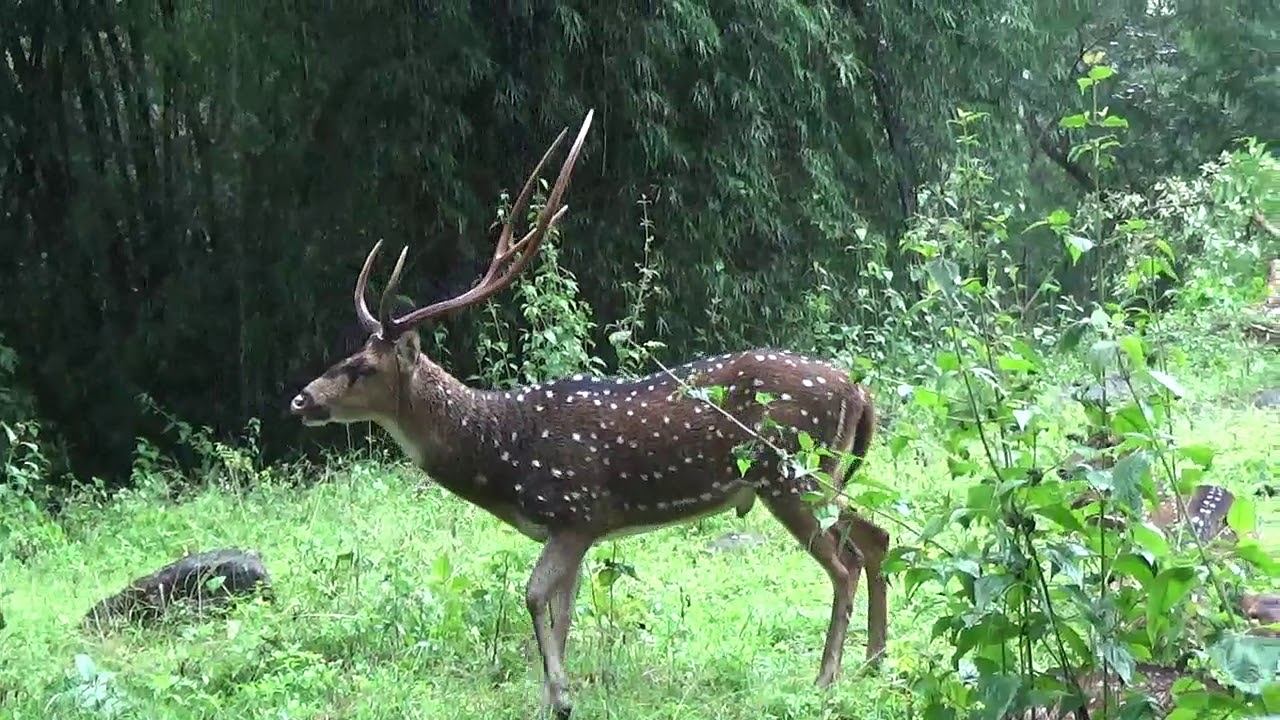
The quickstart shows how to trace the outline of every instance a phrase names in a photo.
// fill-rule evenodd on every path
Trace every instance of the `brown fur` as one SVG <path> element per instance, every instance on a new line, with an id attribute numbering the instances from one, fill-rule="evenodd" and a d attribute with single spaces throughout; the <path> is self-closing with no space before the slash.
<path id="1" fill-rule="evenodd" d="M 1241 598 L 1239 605 L 1241 612 L 1248 618 L 1259 624 L 1250 629 L 1250 634 L 1272 637 L 1280 637 L 1280 595 L 1274 594 L 1254 594 L 1246 593 Z"/>
<path id="2" fill-rule="evenodd" d="M 425 320 L 481 300 L 511 282 L 546 230 L 564 213 L 558 202 L 590 121 L 588 116 L 535 229 L 512 245 L 510 223 L 504 227 L 492 265 L 482 282 L 463 295 L 393 319 L 386 314 L 386 299 L 397 282 L 405 257 L 403 252 L 385 291 L 378 319 L 364 303 L 364 286 L 379 245 L 370 254 L 356 283 L 355 311 L 371 335 L 363 348 L 308 384 L 293 400 L 291 410 L 309 425 L 371 421 L 385 429 L 411 458 L 440 485 L 545 545 L 526 586 L 526 601 L 543 661 L 545 702 L 563 719 L 571 714 L 563 658 L 582 558 L 601 539 L 633 534 L 732 509 L 744 515 L 758 497 L 827 572 L 833 584 L 832 610 L 817 683 L 826 687 L 838 674 L 859 574 L 868 577 L 868 659 L 877 663 L 886 643 L 887 601 L 881 566 L 890 535 L 843 505 L 836 525 L 824 532 L 804 493 L 821 489 L 812 476 L 796 477 L 772 448 L 757 443 L 754 463 L 745 475 L 739 472 L 733 449 L 760 436 L 782 450 L 797 448 L 795 429 L 808 433 L 816 443 L 857 456 L 842 473 L 840 457 L 824 457 L 821 464 L 839 488 L 860 465 L 874 436 L 875 416 L 870 395 L 834 365 L 782 350 L 761 349 L 706 358 L 636 380 L 576 376 L 502 392 L 469 388 L 421 353 L 415 326 Z M 718 386 L 726 391 L 720 406 L 695 396 L 688 390 Z M 510 215 L 519 218 L 539 163 Z M 756 402 L 757 392 L 774 396 L 767 409 Z"/>

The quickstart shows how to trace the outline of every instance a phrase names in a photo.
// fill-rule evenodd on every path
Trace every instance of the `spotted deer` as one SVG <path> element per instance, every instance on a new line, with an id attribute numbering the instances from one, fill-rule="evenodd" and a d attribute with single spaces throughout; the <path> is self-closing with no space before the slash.
<path id="1" fill-rule="evenodd" d="M 823 530 L 806 493 L 819 489 L 813 476 L 783 471 L 776 450 L 795 447 L 795 436 L 778 428 L 798 428 L 833 451 L 820 463 L 837 488 L 861 464 L 872 438 L 876 415 L 868 392 L 831 364 L 783 350 L 761 349 L 706 358 L 640 379 L 575 376 L 501 392 L 466 386 L 421 352 L 417 325 L 480 302 L 509 285 L 534 256 L 544 236 L 568 211 L 560 204 L 593 118 L 589 111 L 533 229 L 513 244 L 512 219 L 522 215 L 537 175 L 566 134 L 563 130 L 530 175 L 502 228 L 489 269 L 477 284 L 461 295 L 392 318 L 387 310 L 404 265 L 407 248 L 400 254 L 375 317 L 365 302 L 366 283 L 381 243 L 372 247 L 353 290 L 356 314 L 369 335 L 363 347 L 310 382 L 292 400 L 290 409 L 306 426 L 371 421 L 386 431 L 412 461 L 448 491 L 479 507 L 544 546 L 527 582 L 526 600 L 544 669 L 543 699 L 560 719 L 571 713 L 563 660 L 582 560 L 593 544 L 734 509 L 743 515 L 757 497 L 830 575 L 834 597 L 816 684 L 826 688 L 838 676 L 859 573 L 868 575 L 868 664 L 876 666 L 886 644 L 886 584 L 880 569 L 889 543 L 889 533 L 846 506 L 838 492 L 833 500 L 841 510 L 835 525 Z M 762 434 L 774 454 L 740 473 L 733 448 Z M 770 393 L 767 423 L 756 393 Z M 687 392 L 715 386 L 724 391 Z"/>

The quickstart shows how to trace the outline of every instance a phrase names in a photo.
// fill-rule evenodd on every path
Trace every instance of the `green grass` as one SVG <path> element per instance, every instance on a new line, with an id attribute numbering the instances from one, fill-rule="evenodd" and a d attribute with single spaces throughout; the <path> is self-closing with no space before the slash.
<path id="1" fill-rule="evenodd" d="M 30 558 L 0 560 L 0 609 L 8 625 L 0 633 L 0 718 L 81 718 L 63 692 L 84 683 L 75 673 L 77 654 L 89 656 L 98 670 L 116 673 L 99 691 L 123 693 L 133 709 L 124 718 L 533 718 L 540 695 L 541 670 L 523 602 L 523 585 L 539 547 L 396 462 L 367 459 L 336 461 L 304 487 L 278 479 L 257 482 L 240 492 L 206 486 L 171 501 L 163 474 L 102 506 L 74 505 L 58 525 L 41 530 Z M 576 717 L 644 719 L 904 718 L 908 693 L 901 674 L 947 651 L 926 637 L 933 620 L 931 589 L 907 601 L 900 582 L 890 587 L 890 657 L 879 677 L 856 677 L 865 644 L 865 586 L 860 586 L 841 682 L 824 694 L 813 687 L 832 594 L 826 575 L 759 505 L 746 519 L 727 515 L 598 546 L 588 557 L 588 574 L 615 560 L 635 568 L 636 578 L 623 576 L 609 589 L 595 589 L 585 580 L 568 649 Z M 78 621 L 95 601 L 185 552 L 229 545 L 259 549 L 273 575 L 277 601 L 241 605 L 224 618 L 99 636 L 81 634 Z M 1257 361 L 1237 356 L 1208 355 L 1180 374 L 1193 394 L 1177 436 L 1213 445 L 1219 451 L 1209 479 L 1242 493 L 1275 468 L 1280 412 L 1254 409 L 1247 401 L 1252 388 L 1279 380 L 1274 354 Z M 865 471 L 927 506 L 942 493 L 962 490 L 949 483 L 936 442 L 926 436 L 918 445 L 924 461 L 892 463 L 881 436 Z M 709 552 L 706 544 L 732 529 L 766 536 L 769 543 L 737 552 Z M 1280 505 L 1258 500 L 1262 541 L 1280 548 Z M 897 541 L 907 532 L 888 523 Z"/>

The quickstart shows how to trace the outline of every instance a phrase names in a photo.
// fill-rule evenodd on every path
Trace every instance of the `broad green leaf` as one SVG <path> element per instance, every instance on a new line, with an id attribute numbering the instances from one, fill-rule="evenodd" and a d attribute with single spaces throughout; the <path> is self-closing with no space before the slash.
<path id="1" fill-rule="evenodd" d="M 1150 553 L 1155 559 L 1162 559 L 1168 556 L 1169 550 L 1167 541 L 1161 532 L 1148 522 L 1144 522 L 1140 524 L 1132 524 L 1131 529 L 1135 542 Z"/>
<path id="2" fill-rule="evenodd" d="M 940 402 L 940 397 L 938 393 L 930 389 L 917 386 L 913 392 L 913 399 L 917 405 L 927 408 L 934 408 L 938 406 Z"/>
<path id="3" fill-rule="evenodd" d="M 1228 511 L 1226 519 L 1228 525 L 1237 535 L 1241 536 L 1253 533 L 1257 528 L 1256 508 L 1253 502 L 1248 498 L 1236 496 Z"/>
<path id="4" fill-rule="evenodd" d="M 956 280 L 959 269 L 955 263 L 945 258 L 935 258 L 926 263 L 925 269 L 932 281 L 936 284 L 943 296 L 950 300 L 954 299 L 957 289 L 957 284 Z"/>
<path id="5" fill-rule="evenodd" d="M 1250 694 L 1260 694 L 1264 685 L 1274 682 L 1275 677 L 1280 671 L 1280 638 L 1269 638 L 1231 633 L 1227 633 L 1208 650 L 1209 657 L 1220 669 L 1228 684 Z"/>
<path id="6" fill-rule="evenodd" d="M 1036 513 L 1056 523 L 1066 530 L 1083 533 L 1085 528 L 1079 517 L 1064 504 L 1051 504 L 1035 509 Z"/>
<path id="7" fill-rule="evenodd" d="M 905 434 L 896 434 L 889 440 L 889 446 L 892 457 L 896 458 L 900 456 L 903 450 L 907 448 L 913 438 Z"/>
<path id="8" fill-rule="evenodd" d="M 1008 575 L 985 575 L 974 580 L 974 607 L 980 614 L 989 612 L 993 603 L 997 602 L 1014 581 Z"/>
<path id="9" fill-rule="evenodd" d="M 1276 680 L 1266 685 L 1261 694 L 1265 704 L 1269 708 L 1280 709 L 1280 680 Z M 1272 715 L 1259 720 L 1280 720 L 1280 715 Z"/>
<path id="10" fill-rule="evenodd" d="M 1142 341 L 1137 335 L 1127 335 L 1122 337 L 1117 341 L 1120 348 L 1129 358 L 1133 365 L 1140 368 L 1146 366 L 1146 360 Z"/>
<path id="11" fill-rule="evenodd" d="M 1089 70 L 1088 75 L 1089 78 L 1095 81 L 1099 81 L 1107 79 L 1113 76 L 1115 73 L 1114 69 L 1109 66 L 1103 65 L 1096 65 Z"/>
<path id="12" fill-rule="evenodd" d="M 1272 577 L 1280 577 L 1280 564 L 1273 558 L 1271 553 L 1264 551 L 1256 540 L 1244 538 L 1237 543 L 1234 549 L 1236 555 L 1262 570 Z"/>
<path id="13" fill-rule="evenodd" d="M 1114 489 L 1113 499 L 1136 515 L 1141 512 L 1143 502 L 1142 485 L 1150 467 L 1150 460 L 1146 452 L 1138 451 L 1129 454 L 1119 460 L 1112 469 L 1111 482 Z"/>
<path id="14" fill-rule="evenodd" d="M 1132 654 L 1124 643 L 1114 638 L 1100 638 L 1098 645 L 1101 657 L 1116 673 L 1125 685 L 1131 684 L 1135 663 L 1134 658 Z"/>
<path id="15" fill-rule="evenodd" d="M 1082 128 L 1087 125 L 1087 117 L 1083 114 L 1076 114 L 1064 117 L 1060 121 L 1060 126 L 1064 128 L 1075 129 Z"/>
<path id="16" fill-rule="evenodd" d="M 1102 339 L 1094 342 L 1089 348 L 1088 357 L 1091 369 L 1098 376 L 1104 375 L 1109 367 L 1115 362 L 1118 345 L 1114 340 Z"/>
<path id="17" fill-rule="evenodd" d="M 999 720 L 1005 717 L 1017 694 L 1022 682 L 1021 677 L 1015 674 L 981 675 L 978 680 L 978 694 L 983 704 L 983 710 L 977 717 L 987 720 Z"/>
<path id="18" fill-rule="evenodd" d="M 1076 322 L 1068 326 L 1064 331 L 1057 347 L 1064 352 L 1070 352 L 1075 350 L 1079 345 L 1084 335 L 1085 331 L 1089 329 L 1089 325 L 1081 322 Z"/>
<path id="19" fill-rule="evenodd" d="M 1112 565 L 1112 572 L 1119 576 L 1132 578 L 1138 581 L 1141 586 L 1145 588 L 1154 580 L 1151 564 L 1140 555 L 1132 552 L 1127 552 L 1117 558 Z"/>
<path id="20" fill-rule="evenodd" d="M 1178 454 L 1194 463 L 1204 470 L 1208 470 L 1210 468 L 1216 452 L 1212 446 L 1205 444 L 1190 444 L 1178 446 L 1177 450 Z"/>
<path id="21" fill-rule="evenodd" d="M 952 372 L 960 369 L 961 365 L 960 359 L 958 355 L 951 351 L 940 351 L 935 358 L 935 363 L 939 369 L 945 372 Z"/>
<path id="22" fill-rule="evenodd" d="M 1083 254 L 1091 250 L 1094 246 L 1093 241 L 1088 238 L 1077 235 L 1068 235 L 1064 237 L 1064 243 L 1068 251 L 1072 258 L 1072 264 L 1075 265 Z"/>
<path id="23" fill-rule="evenodd" d="M 1002 372 L 1026 372 L 1035 370 L 1035 364 L 1028 360 L 1018 356 L 1005 354 L 997 357 L 997 365 Z"/>
<path id="24" fill-rule="evenodd" d="M 1155 579 L 1147 588 L 1147 618 L 1149 623 L 1156 624 L 1157 620 L 1169 612 L 1189 593 L 1196 578 L 1194 570 L 1190 567 L 1180 566 L 1167 568 L 1158 574 Z"/>
<path id="25" fill-rule="evenodd" d="M 1132 433 L 1146 433 L 1152 426 L 1143 409 L 1139 404 L 1131 402 L 1126 404 L 1113 414 L 1111 426 L 1112 432 L 1119 437 L 1124 437 Z"/>
<path id="26" fill-rule="evenodd" d="M 1154 369 L 1147 370 L 1152 378 L 1152 379 L 1164 387 L 1176 397 L 1181 398 L 1187 395 L 1185 390 L 1176 379 L 1164 372 Z"/>

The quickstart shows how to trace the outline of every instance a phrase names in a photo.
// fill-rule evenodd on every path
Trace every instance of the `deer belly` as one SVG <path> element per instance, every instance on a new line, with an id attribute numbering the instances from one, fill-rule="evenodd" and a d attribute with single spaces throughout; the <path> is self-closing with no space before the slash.
<path id="1" fill-rule="evenodd" d="M 708 497 L 701 497 L 675 502 L 659 501 L 633 505 L 615 512 L 609 529 L 601 539 L 612 539 L 641 534 L 672 525 L 681 524 L 722 513 L 735 508 L 749 508 L 757 492 L 747 486 L 725 494 Z"/>

